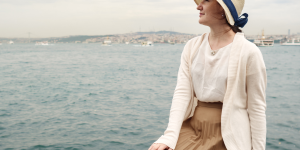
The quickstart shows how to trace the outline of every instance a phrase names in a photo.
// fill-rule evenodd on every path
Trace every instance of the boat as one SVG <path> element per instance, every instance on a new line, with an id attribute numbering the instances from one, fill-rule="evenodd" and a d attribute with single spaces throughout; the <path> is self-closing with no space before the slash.
<path id="1" fill-rule="evenodd" d="M 259 47 L 274 46 L 274 40 L 254 40 L 254 44 Z"/>
<path id="2" fill-rule="evenodd" d="M 153 46 L 153 42 L 152 41 L 148 41 L 147 42 L 143 42 L 142 41 L 141 46 Z"/>
<path id="3" fill-rule="evenodd" d="M 102 46 L 111 46 L 111 39 L 110 41 L 109 37 L 107 37 L 102 44 Z"/>
<path id="4" fill-rule="evenodd" d="M 15 43 L 11 40 L 10 39 L 9 44 L 13 44 Z"/>
<path id="5" fill-rule="evenodd" d="M 129 44 L 129 42 L 125 42 L 125 44 Z"/>
<path id="6" fill-rule="evenodd" d="M 49 45 L 48 41 L 44 41 L 40 42 L 36 42 L 35 46 L 36 45 Z"/>
<path id="7" fill-rule="evenodd" d="M 265 39 L 264 32 L 264 30 L 262 30 L 262 35 L 260 39 L 256 39 L 254 40 L 254 44 L 259 47 L 275 46 L 274 45 L 274 40 L 269 40 Z"/>
<path id="8" fill-rule="evenodd" d="M 175 43 L 175 39 L 171 40 L 173 41 L 169 40 L 169 42 L 168 40 L 169 44 L 174 45 Z"/>
<path id="9" fill-rule="evenodd" d="M 1 45 L 2 45 L 1 41 L 0 44 Z"/>
<path id="10" fill-rule="evenodd" d="M 300 40 L 298 39 L 294 39 L 294 38 L 290 40 L 285 41 L 287 42 L 281 43 L 282 46 L 300 46 Z"/>

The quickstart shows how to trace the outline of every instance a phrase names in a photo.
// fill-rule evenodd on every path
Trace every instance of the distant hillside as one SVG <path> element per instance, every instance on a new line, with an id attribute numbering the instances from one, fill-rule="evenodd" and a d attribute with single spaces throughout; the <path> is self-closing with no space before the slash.
<path id="1" fill-rule="evenodd" d="M 187 33 L 181 33 L 172 31 L 168 31 L 162 30 L 164 31 L 150 32 L 137 32 L 134 34 L 184 34 L 184 35 Z"/>
<path id="2" fill-rule="evenodd" d="M 130 40 L 133 40 L 132 37 L 135 36 L 144 35 L 141 37 L 137 37 L 135 40 L 145 40 L 149 37 L 146 37 L 153 34 L 162 35 L 162 34 L 175 35 L 190 35 L 192 34 L 180 33 L 181 32 L 168 31 L 162 30 L 164 31 L 160 31 L 152 32 L 154 31 L 146 32 L 138 32 L 121 34 L 101 35 L 75 35 L 60 37 L 39 38 L 1 38 L 0 36 L 0 43 L 2 40 L 2 43 L 7 43 L 11 40 L 16 43 L 28 43 L 30 40 L 30 43 L 33 43 L 43 41 L 48 41 L 52 43 L 77 43 L 86 42 L 88 39 L 91 43 L 95 42 L 99 42 L 103 41 L 103 38 L 108 37 L 114 37 L 114 40 L 115 40 L 120 37 L 125 38 L 123 37 L 129 38 L 130 36 Z M 113 42 L 118 42 L 125 39 L 121 39 L 117 41 L 112 41 Z"/>

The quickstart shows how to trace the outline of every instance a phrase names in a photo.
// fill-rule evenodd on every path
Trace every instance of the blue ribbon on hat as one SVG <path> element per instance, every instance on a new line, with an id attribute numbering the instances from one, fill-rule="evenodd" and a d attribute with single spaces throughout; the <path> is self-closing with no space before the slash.
<path id="1" fill-rule="evenodd" d="M 235 22 L 235 24 L 233 25 L 243 28 L 248 21 L 248 14 L 246 13 L 242 14 L 239 18 L 238 15 L 238 14 L 234 5 L 231 0 L 223 0 L 223 1 L 227 6 L 230 11 L 233 18 Z M 245 17 L 242 17 L 243 16 Z"/>

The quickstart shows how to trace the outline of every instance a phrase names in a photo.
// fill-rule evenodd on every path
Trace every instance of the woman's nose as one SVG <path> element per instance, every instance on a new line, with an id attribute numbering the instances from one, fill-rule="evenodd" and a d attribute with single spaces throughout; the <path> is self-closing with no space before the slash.
<path id="1" fill-rule="evenodd" d="M 201 4 L 197 5 L 197 10 L 202 10 L 203 8 L 202 4 L 200 3 Z"/>

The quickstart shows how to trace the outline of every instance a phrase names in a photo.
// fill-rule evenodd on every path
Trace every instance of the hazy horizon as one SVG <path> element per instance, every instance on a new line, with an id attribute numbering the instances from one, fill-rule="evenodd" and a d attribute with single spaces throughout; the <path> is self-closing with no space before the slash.
<path id="1" fill-rule="evenodd" d="M 164 30 L 192 34 L 200 34 L 205 32 L 209 32 L 209 28 L 198 23 L 199 13 L 193 0 L 188 1 L 178 0 L 130 0 L 126 1 L 114 0 L 109 1 L 107 0 L 98 1 L 94 0 L 54 0 L 50 1 L 42 0 L 29 0 L 25 1 L 19 0 L 0 0 L 0 9 L 2 13 L 2 21 L 0 25 L 1 33 L 0 37 L 11 38 L 24 38 L 28 37 L 28 32 L 31 33 L 30 37 L 35 38 L 59 37 L 77 35 L 97 35 L 120 34 L 135 32 L 159 31 Z M 292 34 L 300 32 L 300 19 L 297 19 L 300 12 L 300 1 L 292 0 L 287 0 L 283 1 L 279 0 L 253 0 L 251 1 L 247 0 L 242 13 L 249 13 L 249 23 L 242 29 L 245 34 L 252 35 L 260 34 L 264 28 L 266 35 L 277 34 L 287 34 L 289 28 Z"/>

